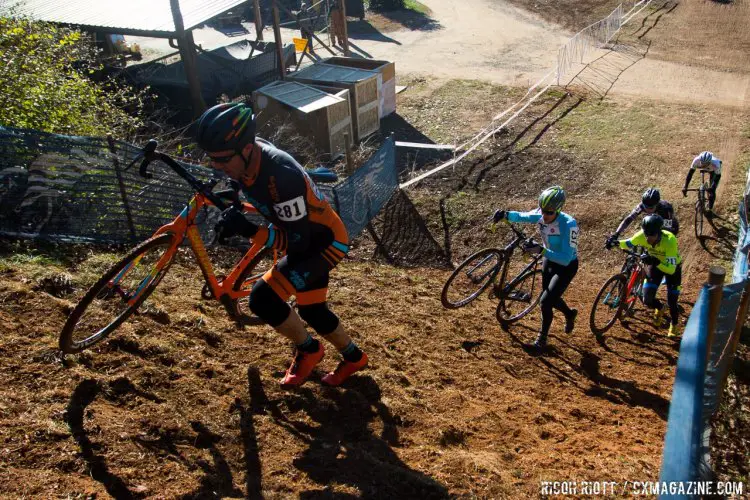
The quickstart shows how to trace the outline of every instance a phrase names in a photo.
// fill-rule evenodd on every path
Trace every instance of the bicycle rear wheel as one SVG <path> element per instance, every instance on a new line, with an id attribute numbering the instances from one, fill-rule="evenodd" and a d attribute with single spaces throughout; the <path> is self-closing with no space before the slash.
<path id="1" fill-rule="evenodd" d="M 598 293 L 592 307 L 590 315 L 590 326 L 591 330 L 595 335 L 600 336 L 607 332 L 614 324 L 617 321 L 624 306 L 627 292 L 627 280 L 625 275 L 618 274 L 609 278 L 601 288 Z"/>
<path id="2" fill-rule="evenodd" d="M 170 267 L 174 255 L 167 261 L 159 264 L 162 258 L 175 245 L 175 234 L 162 234 L 145 241 L 136 247 L 110 269 L 89 289 L 70 314 L 60 334 L 59 347 L 64 353 L 78 353 L 104 339 L 132 315 L 154 290 Z"/>
<path id="3" fill-rule="evenodd" d="M 454 309 L 467 305 L 479 296 L 494 280 L 504 263 L 504 258 L 501 249 L 488 248 L 479 251 L 469 257 L 456 268 L 444 285 L 441 295 L 441 302 L 445 308 Z"/>
<path id="4" fill-rule="evenodd" d="M 521 275 L 515 283 L 505 285 L 500 293 L 500 299 L 496 311 L 496 317 L 500 324 L 505 327 L 519 320 L 528 314 L 539 302 L 542 290 L 542 271 L 539 269 L 532 269 Z"/>

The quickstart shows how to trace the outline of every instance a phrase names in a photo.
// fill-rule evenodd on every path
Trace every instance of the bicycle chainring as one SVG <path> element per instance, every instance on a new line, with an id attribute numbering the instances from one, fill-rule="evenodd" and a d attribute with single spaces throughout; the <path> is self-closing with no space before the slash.
<path id="1" fill-rule="evenodd" d="M 201 298 L 205 300 L 209 300 L 216 299 L 210 287 L 208 282 L 205 282 L 201 290 Z M 216 280 L 221 283 L 226 277 L 222 275 L 217 275 Z"/>

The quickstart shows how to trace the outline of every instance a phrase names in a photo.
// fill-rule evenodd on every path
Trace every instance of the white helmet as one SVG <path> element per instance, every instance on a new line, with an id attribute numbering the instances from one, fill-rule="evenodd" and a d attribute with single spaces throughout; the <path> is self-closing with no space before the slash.
<path id="1" fill-rule="evenodd" d="M 705 151 L 700 154 L 699 159 L 702 165 L 704 166 L 708 166 L 712 161 L 713 157 L 712 153 L 708 151 Z"/>

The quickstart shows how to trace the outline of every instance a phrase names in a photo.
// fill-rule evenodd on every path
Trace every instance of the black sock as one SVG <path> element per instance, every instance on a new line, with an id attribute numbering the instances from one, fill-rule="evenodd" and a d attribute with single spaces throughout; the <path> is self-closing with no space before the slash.
<path id="1" fill-rule="evenodd" d="M 362 359 L 363 353 L 355 343 L 352 340 L 345 348 L 340 351 L 343 358 L 348 362 L 356 363 Z"/>
<path id="2" fill-rule="evenodd" d="M 318 351 L 320 346 L 318 340 L 313 338 L 308 334 L 307 339 L 300 344 L 296 346 L 298 350 L 307 353 L 314 353 Z"/>

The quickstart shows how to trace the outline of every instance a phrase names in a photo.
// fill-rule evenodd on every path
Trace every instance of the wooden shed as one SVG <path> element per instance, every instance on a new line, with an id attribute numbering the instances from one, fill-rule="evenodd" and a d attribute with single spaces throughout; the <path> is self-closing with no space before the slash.
<path id="1" fill-rule="evenodd" d="M 316 145 L 320 150 L 333 154 L 346 151 L 345 134 L 352 138 L 352 124 L 348 91 L 342 88 L 334 95 L 301 83 L 292 81 L 281 81 L 264 86 L 253 93 L 253 107 L 258 117 L 258 127 L 262 126 L 272 117 L 281 114 L 288 114 L 301 133 L 313 138 Z"/>
<path id="2" fill-rule="evenodd" d="M 327 64 L 377 71 L 380 73 L 379 86 L 379 114 L 380 118 L 387 116 L 396 111 L 396 93 L 395 62 L 388 61 L 347 57 L 331 57 L 322 61 Z"/>
<path id="3" fill-rule="evenodd" d="M 288 76 L 290 80 L 302 83 L 349 89 L 352 121 L 355 136 L 355 140 L 360 141 L 379 130 L 379 112 L 378 79 L 380 72 L 321 63 L 317 63 Z"/>

